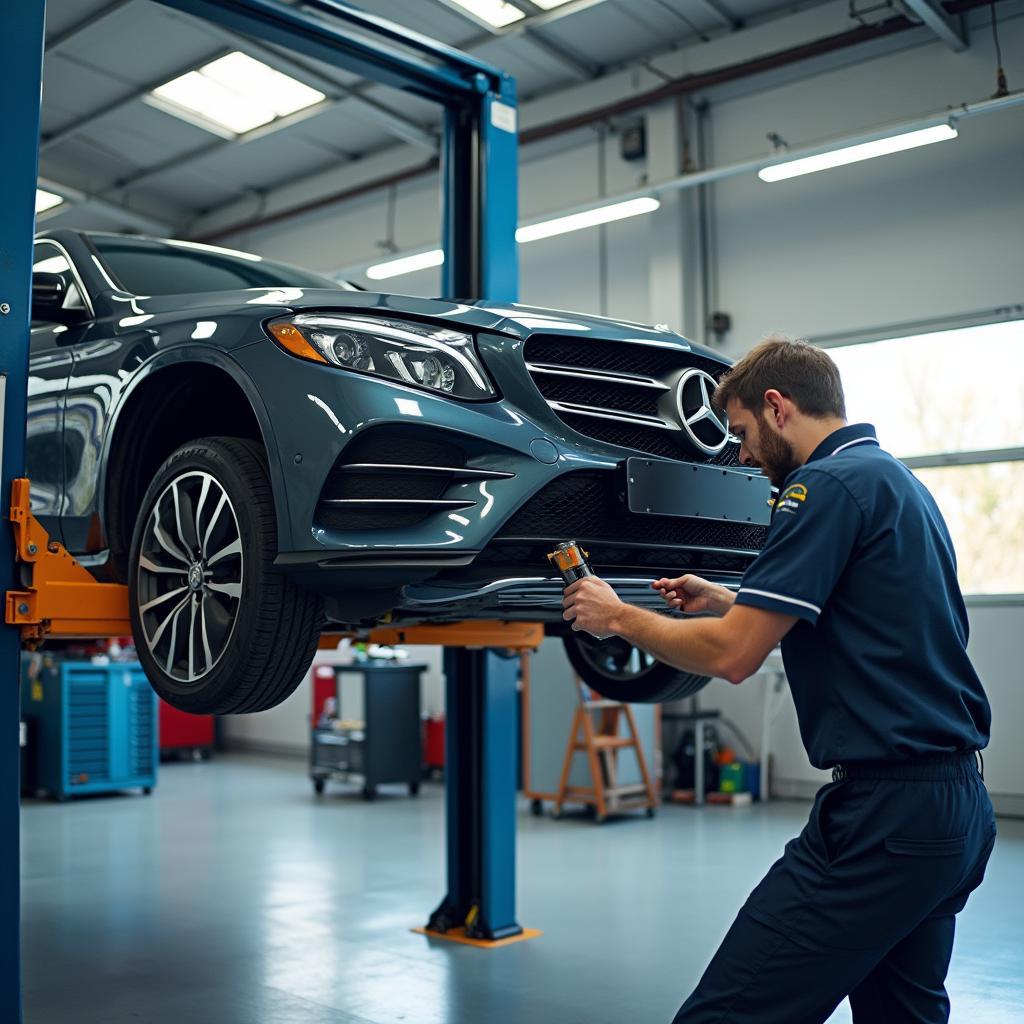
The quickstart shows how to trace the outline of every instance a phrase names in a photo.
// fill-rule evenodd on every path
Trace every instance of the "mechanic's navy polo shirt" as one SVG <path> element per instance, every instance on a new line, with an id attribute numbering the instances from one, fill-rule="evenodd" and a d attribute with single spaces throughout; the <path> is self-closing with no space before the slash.
<path id="1" fill-rule="evenodd" d="M 989 740 L 990 708 L 980 681 L 966 653 L 969 623 L 956 575 L 955 555 L 949 533 L 931 494 L 904 465 L 880 448 L 873 426 L 859 423 L 835 431 L 787 479 L 777 500 L 765 547 L 745 574 L 735 602 L 799 616 L 780 646 L 810 762 L 818 768 L 867 759 L 895 760 L 984 748 Z"/>

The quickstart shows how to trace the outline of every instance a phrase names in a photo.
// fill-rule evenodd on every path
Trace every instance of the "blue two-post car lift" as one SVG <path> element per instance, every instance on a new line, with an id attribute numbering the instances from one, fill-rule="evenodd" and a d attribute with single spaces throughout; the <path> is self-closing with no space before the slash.
<path id="1" fill-rule="evenodd" d="M 440 103 L 444 111 L 441 169 L 445 295 L 515 301 L 518 292 L 516 95 L 514 78 L 484 62 L 335 0 L 306 0 L 301 10 L 273 0 L 159 0 L 169 6 Z M 436 933 L 463 927 L 477 940 L 496 941 L 523 933 L 515 919 L 515 772 L 516 666 L 487 648 L 527 648 L 539 642 L 539 627 L 474 624 L 464 632 L 450 626 L 436 634 L 406 631 L 404 641 L 444 643 L 448 710 L 447 775 L 448 893 L 427 926 Z M 45 0 L 23 0 L 0 8 L 0 37 L 4 42 L 0 73 L 0 115 L 4 155 L 0 168 L 0 411 L 2 418 L 0 493 L 5 518 L 13 480 L 24 475 L 34 204 L 37 175 Z M 0 662 L 7 680 L 0 688 L 0 1015 L 6 1021 L 21 1022 L 19 834 L 19 629 L 0 624 Z M 12 528 L 0 529 L 0 595 L 21 586 Z"/>

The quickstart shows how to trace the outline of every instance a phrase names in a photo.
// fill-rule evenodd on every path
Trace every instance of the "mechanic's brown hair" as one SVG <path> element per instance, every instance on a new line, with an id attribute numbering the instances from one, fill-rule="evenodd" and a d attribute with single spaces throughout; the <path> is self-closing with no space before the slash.
<path id="1" fill-rule="evenodd" d="M 763 412 L 765 391 L 775 389 L 788 398 L 806 415 L 819 418 L 830 417 L 846 418 L 845 400 L 838 367 L 824 351 L 804 341 L 795 341 L 783 335 L 771 335 L 755 347 L 721 377 L 712 402 L 718 410 L 724 412 L 727 402 L 734 397 L 743 406 L 758 415 Z"/>

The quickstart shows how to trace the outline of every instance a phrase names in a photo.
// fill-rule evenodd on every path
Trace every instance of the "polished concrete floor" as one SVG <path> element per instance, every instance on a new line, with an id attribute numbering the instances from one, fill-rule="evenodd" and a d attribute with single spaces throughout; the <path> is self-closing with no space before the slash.
<path id="1" fill-rule="evenodd" d="M 544 930 L 543 938 L 488 952 L 429 940 L 410 932 L 438 902 L 443 884 L 443 800 L 440 786 L 427 786 L 417 801 L 398 788 L 369 805 L 339 787 L 316 801 L 299 762 L 232 755 L 207 764 L 165 764 L 154 795 L 88 799 L 63 805 L 29 802 L 22 815 L 26 1024 L 429 1024 L 631 1024 L 667 1022 L 698 977 L 744 895 L 802 824 L 807 807 L 791 802 L 742 809 L 665 807 L 654 821 L 634 817 L 598 826 L 582 818 L 559 821 L 520 815 L 519 876 L 521 923 Z M 956 1023 L 1013 1024 L 1024 1019 L 1024 822 L 1004 821 L 986 883 L 962 915 L 949 982 Z M 845 1003 L 831 1021 L 851 1020 Z"/>

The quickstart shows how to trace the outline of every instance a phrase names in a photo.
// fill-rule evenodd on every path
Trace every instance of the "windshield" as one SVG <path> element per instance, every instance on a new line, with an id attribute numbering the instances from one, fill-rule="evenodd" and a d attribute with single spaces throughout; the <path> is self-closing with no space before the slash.
<path id="1" fill-rule="evenodd" d="M 109 235 L 91 234 L 89 238 L 113 277 L 126 290 L 137 295 L 155 296 L 272 287 L 324 288 L 354 290 L 354 286 L 251 254 L 190 242 L 157 240 Z"/>

